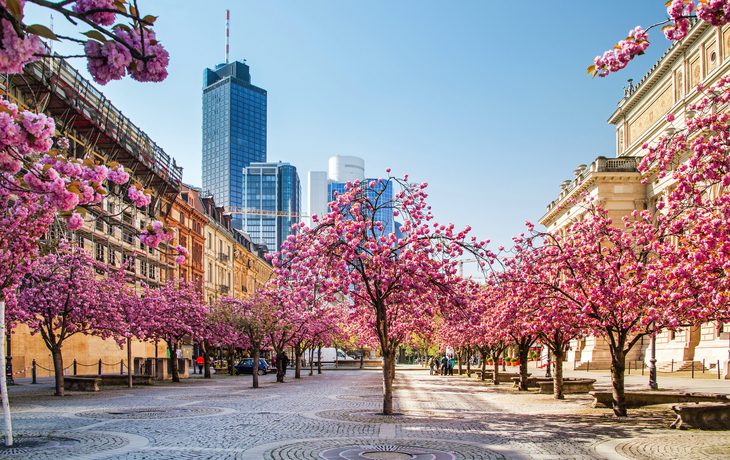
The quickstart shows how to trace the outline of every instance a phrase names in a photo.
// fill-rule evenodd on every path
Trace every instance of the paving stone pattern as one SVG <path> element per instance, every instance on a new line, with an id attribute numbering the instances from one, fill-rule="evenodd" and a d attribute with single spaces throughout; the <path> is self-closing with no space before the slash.
<path id="1" fill-rule="evenodd" d="M 54 397 L 51 383 L 15 386 L 9 389 L 17 445 L 12 448 L 0 447 L 0 458 L 35 460 L 65 459 L 164 460 L 168 459 L 323 460 L 426 458 L 433 460 L 592 459 L 730 459 L 730 431 L 688 432 L 667 429 L 674 417 L 667 408 L 633 410 L 626 419 L 614 419 L 610 410 L 589 408 L 590 398 L 572 394 L 558 402 L 549 395 L 519 393 L 508 385 L 495 387 L 469 378 L 430 376 L 427 370 L 400 371 L 394 387 L 394 408 L 399 415 L 385 417 L 377 413 L 382 409 L 380 370 L 325 371 L 322 375 L 305 376 L 297 381 L 289 374 L 286 384 L 274 384 L 275 375 L 262 376 L 260 389 L 251 389 L 250 377 L 215 376 L 210 381 L 195 377 L 176 384 L 168 382 L 134 389 L 104 388 L 100 393 L 77 393 L 65 398 Z"/>

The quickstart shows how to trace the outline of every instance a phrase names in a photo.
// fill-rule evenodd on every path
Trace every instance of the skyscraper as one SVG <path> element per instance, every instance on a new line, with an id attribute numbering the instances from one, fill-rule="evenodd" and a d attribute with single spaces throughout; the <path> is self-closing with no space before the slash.
<path id="1" fill-rule="evenodd" d="M 337 155 L 329 159 L 329 172 L 313 171 L 308 173 L 308 195 L 309 215 L 321 217 L 329 212 L 328 203 L 335 199 L 334 193 L 341 194 L 345 192 L 347 182 L 360 181 L 361 193 L 366 194 L 371 201 L 379 200 L 380 203 L 389 203 L 393 198 L 392 182 L 377 183 L 376 188 L 369 188 L 369 182 L 374 179 L 365 179 L 364 160 L 358 157 Z M 395 232 L 396 223 L 392 214 L 392 210 L 387 206 L 376 211 L 375 219 L 381 222 L 384 226 L 384 234 Z M 310 216 L 309 222 L 310 227 L 315 226 Z"/>
<path id="2" fill-rule="evenodd" d="M 300 221 L 296 215 L 301 213 L 301 185 L 296 168 L 288 163 L 253 163 L 244 169 L 243 179 L 244 205 L 249 211 L 263 211 L 263 213 L 243 215 L 243 231 L 247 232 L 255 243 L 265 243 L 269 251 L 278 251 L 285 238 L 294 233 L 292 225 Z M 288 213 L 288 216 L 277 216 L 277 213 Z"/>
<path id="3" fill-rule="evenodd" d="M 219 64 L 213 69 L 205 69 L 203 76 L 203 104 L 202 189 L 214 195 L 217 203 L 223 206 L 243 206 L 242 176 L 244 168 L 255 162 L 266 162 L 267 91 L 252 85 L 249 66 L 242 62 L 236 61 L 229 64 Z M 243 229 L 243 220 L 240 215 L 234 214 L 232 224 L 236 228 Z"/>

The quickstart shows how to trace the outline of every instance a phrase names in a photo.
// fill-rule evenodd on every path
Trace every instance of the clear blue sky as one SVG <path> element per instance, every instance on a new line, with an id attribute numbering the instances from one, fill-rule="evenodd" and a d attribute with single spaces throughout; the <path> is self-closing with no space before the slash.
<path id="1" fill-rule="evenodd" d="M 595 56 L 608 49 L 638 24 L 646 27 L 667 17 L 663 0 L 574 0 L 557 3 L 533 0 L 519 2 L 402 0 L 398 1 L 289 0 L 196 2 L 184 0 L 140 0 L 141 13 L 160 15 L 154 30 L 171 55 L 170 76 L 162 83 L 137 83 L 130 79 L 110 83 L 101 90 L 183 167 L 185 182 L 201 185 L 201 93 L 203 69 L 224 61 L 225 8 L 231 9 L 231 59 L 246 59 L 251 68 L 252 83 L 268 91 L 268 160 L 294 163 L 306 187 L 306 171 L 327 169 L 327 159 L 337 153 L 365 158 L 367 176 L 381 177 L 388 167 L 415 180 L 429 182 L 430 203 L 439 222 L 473 226 L 476 237 L 492 239 L 496 248 L 524 229 L 525 220 L 537 221 L 578 164 L 586 164 L 601 155 L 614 156 L 614 129 L 605 122 L 615 108 L 628 78 L 638 81 L 670 45 L 658 29 L 651 32 L 648 54 L 634 60 L 624 71 L 603 79 L 586 77 L 585 70 Z M 29 21 L 49 24 L 48 14 L 27 6 Z M 62 18 L 55 17 L 55 31 L 70 33 Z M 74 60 L 74 65 L 85 68 L 85 60 Z"/>

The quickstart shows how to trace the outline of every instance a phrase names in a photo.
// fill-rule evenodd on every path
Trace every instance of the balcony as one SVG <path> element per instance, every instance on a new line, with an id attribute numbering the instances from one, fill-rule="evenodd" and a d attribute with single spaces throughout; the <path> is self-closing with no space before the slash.
<path id="1" fill-rule="evenodd" d="M 227 254 L 223 253 L 219 253 L 218 258 L 221 261 L 226 263 L 229 262 L 229 257 Z"/>
<path id="2" fill-rule="evenodd" d="M 218 289 L 216 290 L 222 294 L 227 294 L 229 291 L 229 287 L 225 285 L 218 285 Z"/>

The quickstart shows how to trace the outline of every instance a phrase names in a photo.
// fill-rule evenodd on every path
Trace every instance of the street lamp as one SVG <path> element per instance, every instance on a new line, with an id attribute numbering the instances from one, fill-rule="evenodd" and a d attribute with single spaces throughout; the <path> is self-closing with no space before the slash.
<path id="1" fill-rule="evenodd" d="M 15 385 L 13 375 L 12 365 L 11 348 L 11 335 L 9 330 L 6 335 L 6 345 L 7 349 L 6 366 L 6 380 L 7 384 Z"/>
<path id="2" fill-rule="evenodd" d="M 652 334 L 651 353 L 650 365 L 649 374 L 649 389 L 654 390 L 658 390 L 657 376 L 656 361 L 656 334 Z"/>

